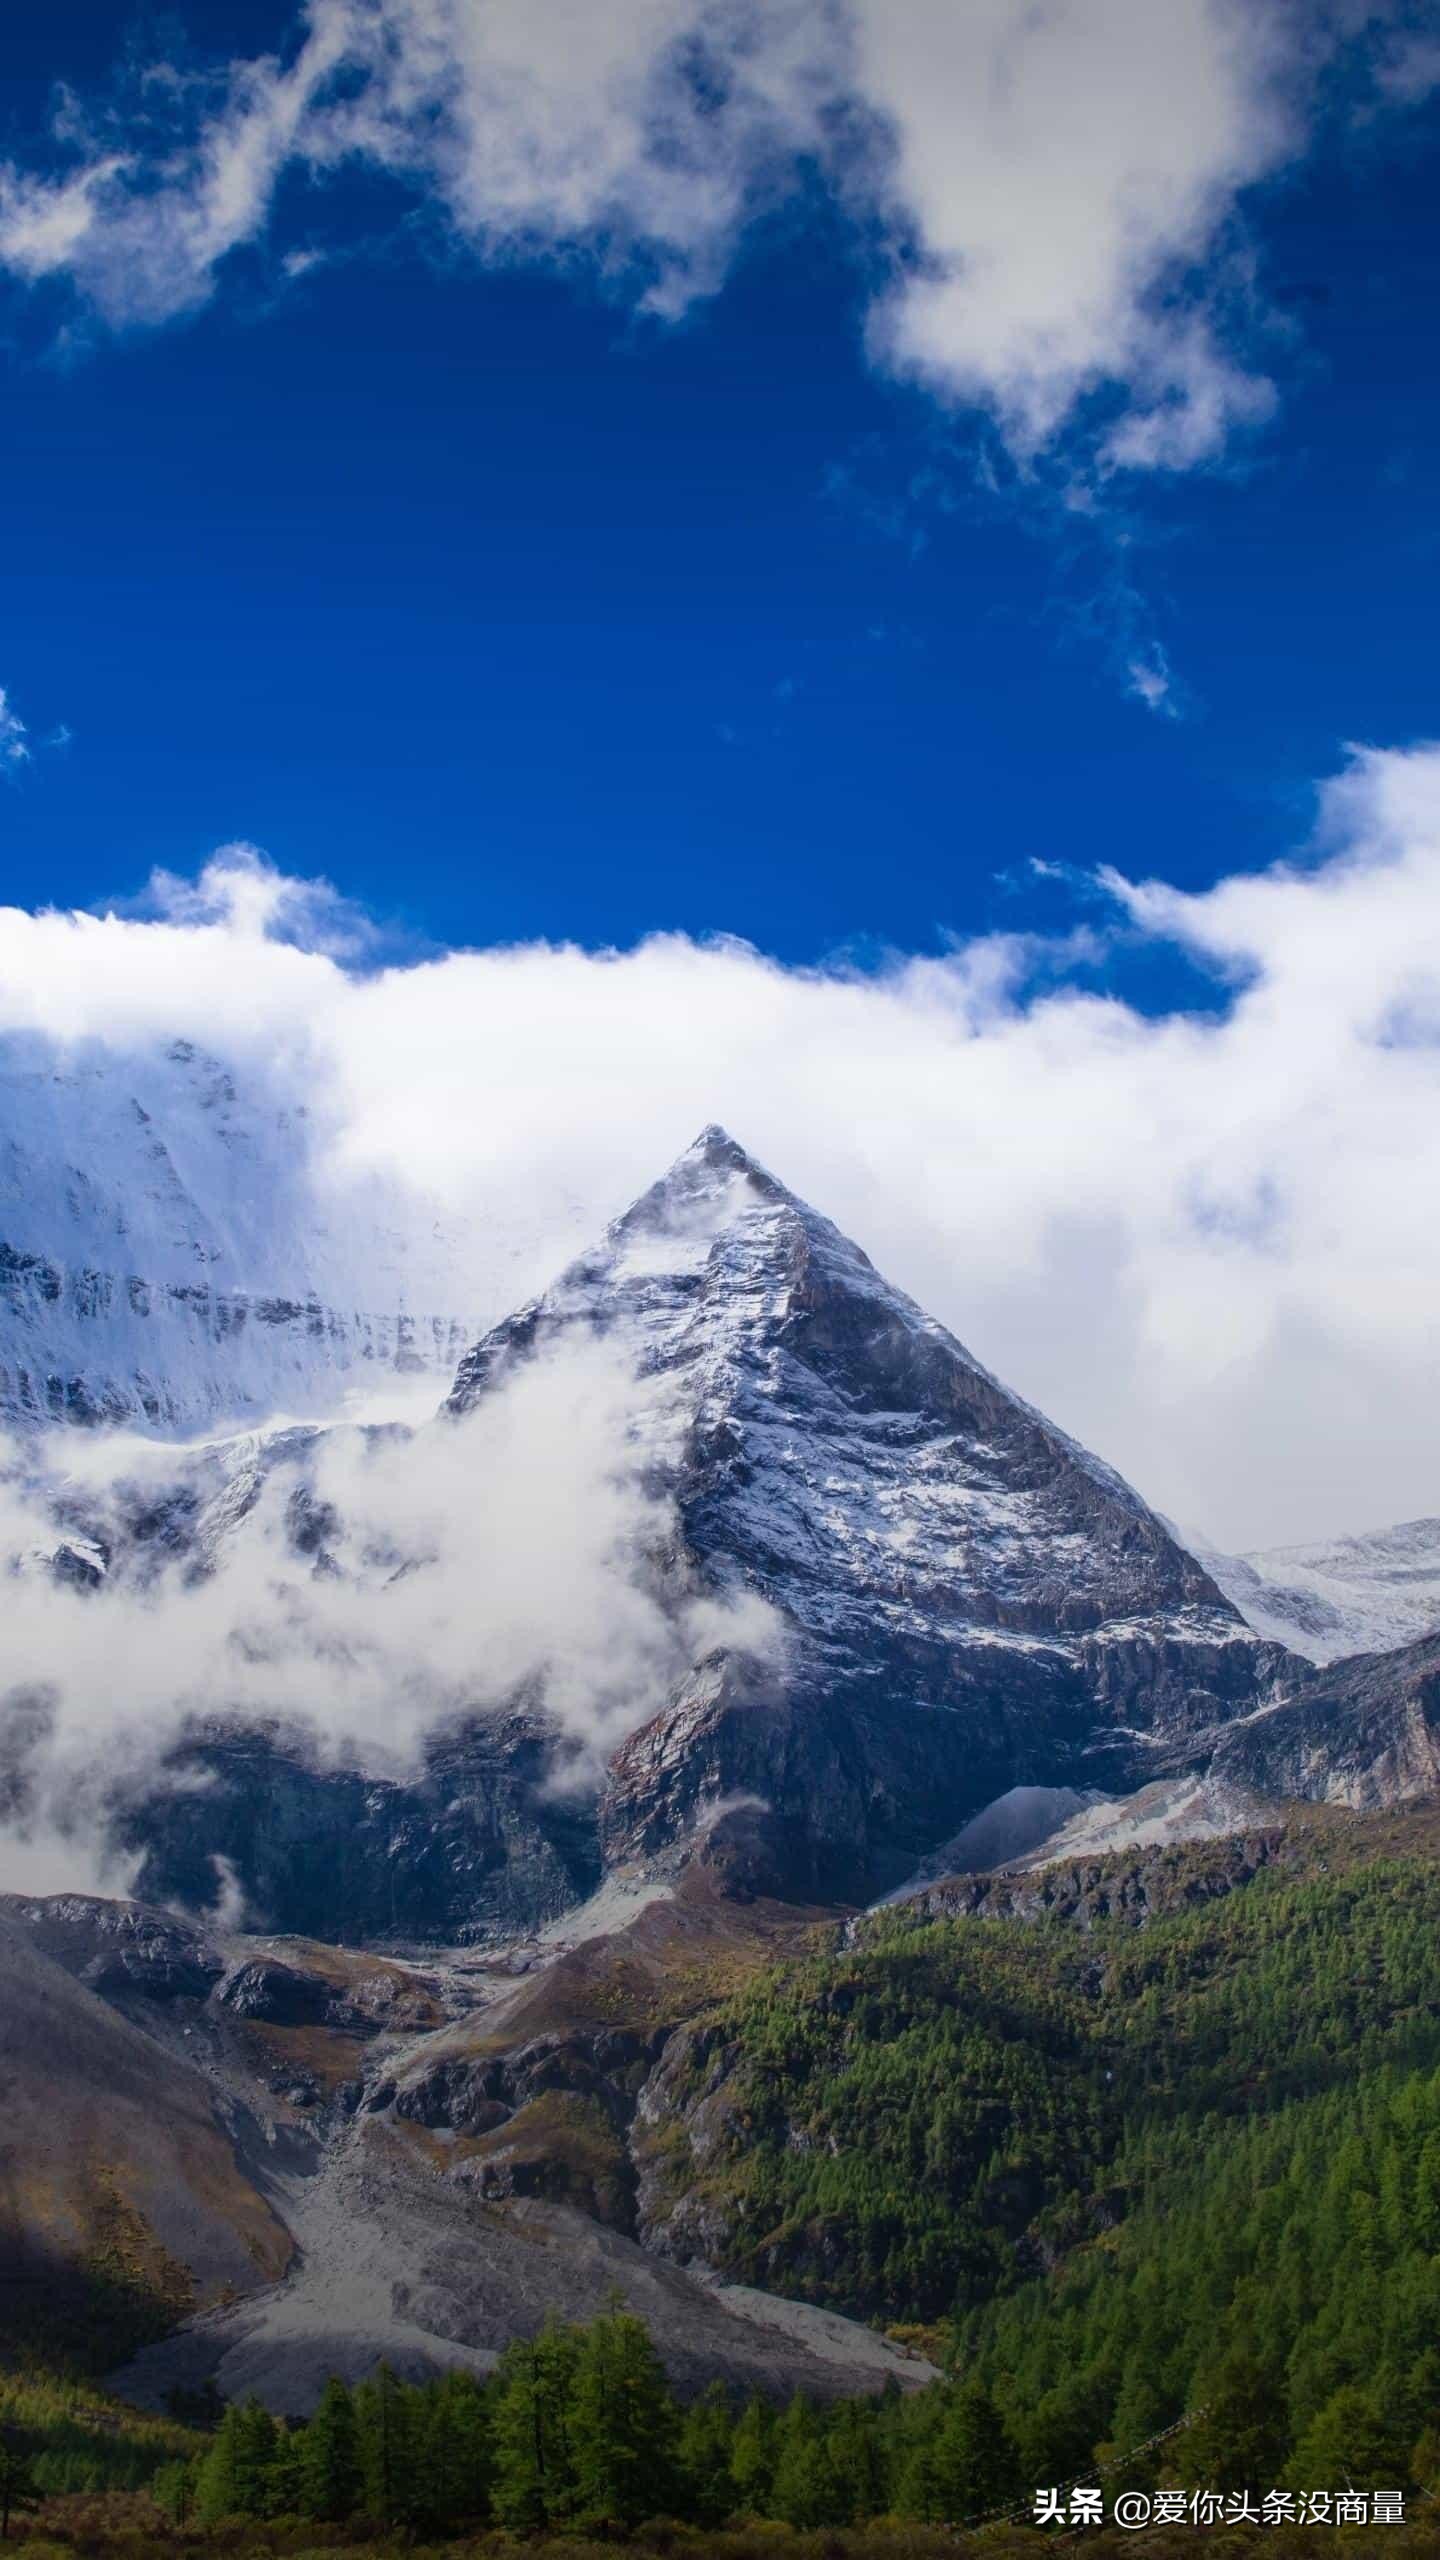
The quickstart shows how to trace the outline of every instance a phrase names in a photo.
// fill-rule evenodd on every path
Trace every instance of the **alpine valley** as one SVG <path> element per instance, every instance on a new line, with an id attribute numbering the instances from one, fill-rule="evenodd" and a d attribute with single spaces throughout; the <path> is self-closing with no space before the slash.
<path id="1" fill-rule="evenodd" d="M 1397 2345 L 1358 2312 L 1284 2277 L 1322 2203 L 1314 2162 L 1362 2139 L 1395 2167 L 1366 2264 L 1373 2290 L 1434 2220 L 1440 2071 L 1440 1534 L 1430 1521 L 1320 1551 L 1248 1558 L 1196 1553 L 1117 1475 L 1025 1404 L 727 1133 L 712 1127 L 541 1294 L 471 1341 L 436 1249 L 344 1238 L 288 1261 L 262 1159 L 275 1139 L 210 1062 L 172 1050 L 139 1096 L 104 1082 L 33 1102 L 11 1149 L 1 1260 L 12 1664 L 0 1683 L 0 2240 L 6 2344 L 86 2366 L 150 2409 L 205 2384 L 304 2413 L 332 2374 L 480 2372 L 551 2313 L 588 2320 L 617 2293 L 644 2317 L 675 2384 L 840 2397 L 927 2384 L 952 2343 L 1000 2394 L 1020 2375 L 1052 2472 L 1184 2416 L 1207 2358 L 1253 2350 L 1285 2378 L 1290 2446 Z M 426 1419 L 353 1422 L 339 1411 L 359 1364 L 440 1373 Z M 55 1610 L 91 1668 L 83 1714 L 27 1648 Z M 1240 2253 L 1217 2243 L 1254 2176 L 1278 2201 Z M 516 1593 L 519 1511 L 552 1540 L 539 1592 Z M 45 1889 L 39 1842 L 89 1858 L 91 1891 Z M 236 1228 L 234 1163 L 267 1204 L 263 1238 Z M 575 1486 L 603 1521 L 575 1562 Z"/>

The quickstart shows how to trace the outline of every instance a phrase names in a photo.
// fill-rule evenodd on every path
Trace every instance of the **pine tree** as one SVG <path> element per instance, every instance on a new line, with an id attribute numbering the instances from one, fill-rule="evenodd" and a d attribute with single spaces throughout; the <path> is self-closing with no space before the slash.
<path id="1" fill-rule="evenodd" d="M 1021 2480 L 1017 2451 L 1002 2414 L 989 2392 L 978 2381 L 964 2383 L 952 2393 L 932 2451 L 932 2482 L 941 2520 L 950 2523 L 975 2523 L 1000 2509 L 1017 2496 Z"/>
<path id="2" fill-rule="evenodd" d="M 175 2525 L 183 2527 L 188 2521 L 193 2511 L 200 2464 L 196 2463 L 177 2462 L 162 2465 L 149 2484 L 151 2498 Z"/>
<path id="3" fill-rule="evenodd" d="M 1409 2467 L 1409 2476 L 1418 2487 L 1433 2494 L 1440 2490 L 1440 2429 L 1432 2424 L 1424 2428 L 1412 2449 Z"/>
<path id="4" fill-rule="evenodd" d="M 1013 2427 L 1019 2441 L 1021 2472 L 1030 2481 L 1056 2485 L 1075 2480 L 1090 2468 L 1092 2455 L 1102 2421 L 1105 2390 L 1093 2374 L 1081 2371 L 1069 2375 L 1016 2412 Z"/>
<path id="5" fill-rule="evenodd" d="M 1416 2167 L 1413 2215 L 1413 2239 L 1419 2247 L 1432 2256 L 1440 2249 L 1440 2134 L 1430 2133 L 1422 2145 Z"/>
<path id="6" fill-rule="evenodd" d="M 731 2471 L 734 2509 L 742 2513 L 762 2515 L 768 2511 L 775 2466 L 775 2421 L 773 2412 L 763 2400 L 752 2396 L 736 2424 L 731 2451 Z"/>
<path id="7" fill-rule="evenodd" d="M 321 2521 L 344 2522 L 356 2511 L 362 2500 L 363 2482 L 355 2411 L 351 2393 L 342 2379 L 332 2376 L 326 2385 L 319 2404 L 303 2433 L 304 2512 Z"/>
<path id="8" fill-rule="evenodd" d="M 1190 2486 L 1243 2490 L 1276 2484 L 1283 2474 L 1289 2435 L 1288 2415 L 1284 2397 L 1273 2376 L 1248 2348 L 1234 2349 L 1199 2387 L 1205 2408 L 1178 2440 L 1179 2476 Z"/>
<path id="9" fill-rule="evenodd" d="M 733 2510 L 736 2496 L 731 2461 L 736 2424 L 726 2387 L 717 2381 L 691 2405 L 685 2415 L 678 2439 L 678 2458 L 686 2514 L 701 2526 L 712 2530 L 725 2522 Z"/>
<path id="10" fill-rule="evenodd" d="M 279 2432 L 268 2472 L 264 2513 L 271 2518 L 299 2516 L 306 2512 L 308 2480 L 304 2429 L 291 2426 Z"/>
<path id="11" fill-rule="evenodd" d="M 232 2403 L 226 2410 L 211 2445 L 202 2462 L 197 2486 L 196 2512 L 201 2522 L 212 2523 L 228 2517 L 259 2516 L 265 2512 L 269 2468 L 275 2454 L 276 2434 L 274 2420 L 258 2400 L 252 2397 L 243 2403 Z"/>
<path id="12" fill-rule="evenodd" d="M 33 2457 L 18 2443 L 0 2442 L 0 2539 L 7 2538 L 12 2514 L 38 2503 Z"/>
<path id="13" fill-rule="evenodd" d="M 483 2523 L 489 2515 L 492 2468 L 491 2417 L 487 2399 L 473 2375 L 460 2368 L 430 2386 L 416 2424 L 420 2506 L 425 2522 L 445 2531 L 459 2524 Z"/>
<path id="14" fill-rule="evenodd" d="M 886 2504 L 886 2470 L 878 2410 L 875 2402 L 841 2401 L 831 2414 L 827 2430 L 827 2455 L 841 2492 L 845 2522 L 864 2522 L 883 2512 Z"/>
<path id="15" fill-rule="evenodd" d="M 1339 2487 L 1370 2489 L 1403 2486 L 1409 2477 L 1409 2453 L 1404 2431 L 1380 2403 L 1378 2396 L 1355 2385 L 1338 2389 L 1302 2434 L 1289 2467 L 1289 2483 L 1296 2488 Z"/>
<path id="16" fill-rule="evenodd" d="M 771 2512 L 790 2525 L 803 2529 L 837 2525 L 846 2521 L 844 2487 L 831 2460 L 822 2422 L 812 2404 L 798 2395 L 790 2402 L 777 2430 L 774 2474 L 769 2503 Z"/>
<path id="17" fill-rule="evenodd" d="M 532 2531 L 567 2518 L 574 2500 L 574 2474 L 569 2435 L 569 2402 L 578 2352 L 577 2333 L 551 2322 L 533 2342 L 520 2342 L 507 2349 L 498 2370 L 493 2425 L 494 2467 L 492 2502 L 497 2519 L 513 2531 Z"/>
<path id="18" fill-rule="evenodd" d="M 944 2522 L 945 2500 L 936 2458 L 938 2431 L 932 2430 L 910 2443 L 901 2455 L 898 2465 L 894 2496 L 895 2512 L 903 2518 L 923 2522 Z"/>
<path id="19" fill-rule="evenodd" d="M 675 2412 L 663 2369 L 642 2321 L 618 2308 L 595 2322 L 586 2336 L 576 2363 L 570 2406 L 570 2437 L 574 2468 L 576 2516 L 591 2526 L 623 2528 L 674 2510 L 679 2498 L 674 2458 Z"/>
<path id="20" fill-rule="evenodd" d="M 388 2363 L 382 2362 L 374 2376 L 355 2393 L 355 2414 L 365 2510 L 383 2524 L 411 2521 L 417 2504 L 418 2485 L 413 2408 L 416 2395 L 403 2389 Z"/>

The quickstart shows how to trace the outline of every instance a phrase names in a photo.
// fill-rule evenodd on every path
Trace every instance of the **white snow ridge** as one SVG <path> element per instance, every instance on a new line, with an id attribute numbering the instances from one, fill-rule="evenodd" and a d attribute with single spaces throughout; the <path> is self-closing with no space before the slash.
<path id="1" fill-rule="evenodd" d="M 465 1342 L 452 1249 L 429 1221 L 374 1182 L 340 1189 L 325 1174 L 325 1132 L 304 1105 L 284 1104 L 187 1040 L 147 1053 L 121 1055 L 93 1041 L 63 1046 L 30 1034 L 0 1041 L 0 1421 L 21 1427 L 58 1423 L 111 1424 L 175 1437 L 275 1416 L 333 1414 L 353 1392 L 451 1372 Z"/>
<path id="2" fill-rule="evenodd" d="M 1426 1517 L 1370 1533 L 1309 1545 L 1271 1549 L 1234 1557 L 1213 1553 L 1190 1541 L 1219 1586 L 1255 1629 L 1321 1665 L 1355 1654 L 1394 1650 L 1440 1629 L 1440 1518 Z"/>

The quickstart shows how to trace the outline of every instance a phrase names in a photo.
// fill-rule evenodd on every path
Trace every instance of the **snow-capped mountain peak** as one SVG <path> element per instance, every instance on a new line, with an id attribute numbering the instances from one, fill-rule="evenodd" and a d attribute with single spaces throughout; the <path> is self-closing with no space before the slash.
<path id="1" fill-rule="evenodd" d="M 94 1040 L 64 1044 L 27 1033 L 0 1042 L 0 1423 L 108 1423 L 177 1437 L 287 1413 L 335 1412 L 348 1391 L 398 1377 L 450 1371 L 464 1340 L 452 1249 L 410 1202 L 377 1182 L 339 1185 L 328 1177 L 324 1114 L 265 1078 L 180 1039 L 120 1053 Z"/>
<path id="2" fill-rule="evenodd" d="M 675 1468 L 694 1495 L 701 1480 L 754 1570 L 777 1574 L 798 1607 L 802 1581 L 811 1595 L 806 1614 L 828 1616 L 847 1585 L 863 1585 L 863 1607 L 913 1611 L 926 1581 L 943 1588 L 957 1627 L 1024 1630 L 1050 1612 L 1035 1585 L 1052 1583 L 1060 1619 L 1076 1630 L 1102 1623 L 1111 1599 L 1128 1615 L 1150 1606 L 1197 1608 L 1233 1628 L 1236 1614 L 1131 1487 L 999 1383 L 947 1330 L 886 1281 L 863 1251 L 747 1154 L 723 1128 L 711 1127 L 544 1293 L 484 1338 L 461 1364 L 448 1410 L 465 1413 L 519 1361 L 579 1331 L 623 1346 L 639 1378 L 678 1384 L 688 1438 L 676 1444 Z"/>
<path id="3" fill-rule="evenodd" d="M 440 1716 L 420 1734 L 431 1783 L 485 1832 L 486 1908 L 516 1911 L 600 1854 L 623 1864 L 703 1832 L 716 1807 L 746 1802 L 777 1830 L 776 1884 L 861 1899 L 889 1889 L 982 1807 L 1018 1786 L 1115 1793 L 1142 1782 L 1191 1737 L 1263 1705 L 1301 1667 L 1257 1636 L 1139 1495 L 1001 1384 L 839 1230 L 712 1127 L 541 1294 L 489 1331 L 463 1359 L 442 1415 L 398 1439 L 396 1465 L 323 1431 L 265 1435 L 192 1458 L 172 1501 L 120 1484 L 110 1519 L 75 1500 L 60 1525 L 106 1552 L 101 1611 L 138 1578 L 149 1606 L 176 1579 L 210 1574 L 203 1624 L 275 1585 L 286 1662 L 313 1625 L 302 1680 L 323 1690 L 329 1732 L 345 1730 L 362 1618 L 374 1691 L 393 1710 L 392 1650 L 403 1647 L 405 1693 Z M 151 1890 L 194 1898 L 209 1855 L 223 1853 L 282 1927 L 311 1907 L 274 1844 L 301 1836 L 290 1800 L 297 1788 L 328 1805 L 330 1781 L 276 1746 L 217 1731 L 182 1741 L 205 1785 L 200 1796 L 163 1787 L 141 1824 Z M 246 1625 L 262 1694 L 280 1707 L 269 1650 Z M 605 1752 L 574 1760 L 577 1702 Z M 395 1820 L 419 1820 L 408 1794 Z"/>
<path id="4" fill-rule="evenodd" d="M 1097 1750 L 1134 1759 L 1145 1734 L 1253 1704 L 1274 1677 L 1275 1659 L 1137 1493 L 998 1382 L 948 1331 L 887 1282 L 859 1246 L 752 1159 L 728 1132 L 712 1126 L 549 1289 L 487 1335 L 462 1362 L 447 1412 L 472 1414 L 523 1365 L 561 1344 L 592 1339 L 626 1358 L 637 1381 L 633 1421 L 678 1518 L 681 1548 L 670 1569 L 701 1590 L 758 1595 L 790 1633 L 783 1660 L 702 1669 L 671 1712 L 621 1752 L 611 1803 L 612 1836 L 643 1847 L 714 1798 L 747 1791 L 775 1804 L 808 1784 L 824 1792 L 827 1759 L 848 1768 L 846 1824 L 873 1835 L 878 1817 L 852 1801 L 866 1765 L 910 1851 L 942 1801 L 958 1820 L 1014 1782 L 1050 1782 Z"/>

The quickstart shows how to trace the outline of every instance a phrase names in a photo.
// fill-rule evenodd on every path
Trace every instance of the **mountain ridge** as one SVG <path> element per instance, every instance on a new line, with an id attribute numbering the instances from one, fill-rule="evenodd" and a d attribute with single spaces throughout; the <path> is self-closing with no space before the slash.
<path id="1" fill-rule="evenodd" d="M 482 1338 L 461 1364 L 446 1413 L 473 1416 L 519 1365 L 576 1336 L 622 1345 L 638 1377 L 656 1390 L 639 1428 L 680 1523 L 670 1570 L 714 1592 L 752 1591 L 776 1610 L 788 1631 L 786 1665 L 714 1648 L 661 1716 L 621 1746 L 601 1810 L 608 1857 L 654 1854 L 716 1802 L 744 1794 L 767 1800 L 783 1825 L 803 1796 L 814 1858 L 792 1836 L 791 1855 L 804 1886 L 863 1897 L 890 1882 L 991 1796 L 1099 1753 L 1125 1772 L 1143 1765 L 1145 1728 L 1213 1722 L 1216 1704 L 1253 1705 L 1285 1668 L 1129 1485 L 1000 1384 L 947 1330 L 886 1281 L 862 1251 L 713 1124 L 552 1286 Z"/>
<path id="2" fill-rule="evenodd" d="M 337 1186 L 328 1173 L 324 1108 L 270 1089 L 261 1065 L 242 1069 L 181 1038 L 120 1052 L 93 1041 L 61 1042 L 10 1033 L 0 1043 L 0 1421 L 23 1429 L 67 1423 L 183 1436 L 276 1414 L 333 1411 L 345 1390 L 452 1368 L 465 1339 L 453 1244 L 416 1216 L 418 1203 L 377 1181 Z"/>
<path id="3" fill-rule="evenodd" d="M 150 1791 L 129 1783 L 117 1813 L 142 1894 L 204 1908 L 226 1876 L 267 1925 L 371 1940 L 478 1938 L 546 1925 L 611 1874 L 685 1854 L 736 1806 L 756 1888 L 851 1906 L 901 1890 L 992 1805 L 1037 1791 L 1089 1807 L 1076 1837 L 1126 1837 L 1134 1791 L 1160 1788 L 1162 1829 L 1224 1825 L 1227 1804 L 1335 1788 L 1365 1802 L 1427 1783 L 1426 1688 L 1382 1668 L 1357 1726 L 1349 1695 L 1325 1708 L 1313 1664 L 1256 1634 L 1210 1573 L 1132 1487 L 1010 1391 L 942 1326 L 886 1281 L 863 1251 L 713 1124 L 554 1281 L 478 1339 L 432 1423 L 368 1436 L 408 1451 L 421 1480 L 444 1460 L 450 1500 L 464 1503 L 468 1455 L 492 1446 L 501 1399 L 553 1356 L 602 1355 L 628 1382 L 608 1459 L 643 1485 L 645 1534 L 626 1566 L 682 1667 L 591 1775 L 549 1707 L 543 1659 L 521 1690 L 480 1707 L 454 1698 L 408 1772 L 311 1750 L 282 1696 L 269 1720 L 232 1730 L 218 1711 L 185 1726 Z M 423 1594 L 424 1547 L 357 1548 L 316 1474 L 333 1435 L 313 1425 L 246 1437 L 187 1457 L 185 1488 L 98 1522 L 72 1503 L 48 1569 L 56 1578 L 136 1589 L 158 1609 L 179 1580 L 216 1574 L 264 1511 L 279 1573 L 344 1595 L 349 1575 Z"/>
<path id="4" fill-rule="evenodd" d="M 1256 1628 L 1324 1667 L 1350 1655 L 1395 1649 L 1440 1629 L 1440 1518 L 1426 1516 L 1370 1532 L 1228 1556 L 1213 1551 L 1203 1542 L 1190 1542 L 1224 1592 Z"/>

